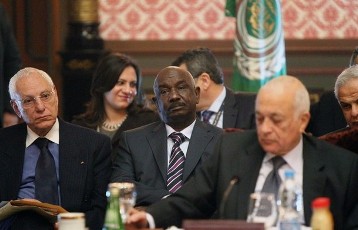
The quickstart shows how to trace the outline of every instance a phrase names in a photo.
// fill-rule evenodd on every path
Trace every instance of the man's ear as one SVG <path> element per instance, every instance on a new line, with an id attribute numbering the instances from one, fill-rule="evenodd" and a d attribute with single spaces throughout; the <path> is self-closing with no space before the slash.
<path id="1" fill-rule="evenodd" d="M 21 118 L 21 114 L 17 104 L 14 100 L 10 100 L 10 103 L 13 109 L 19 118 Z"/>
<path id="2" fill-rule="evenodd" d="M 206 91 L 209 87 L 211 83 L 211 79 L 209 75 L 210 74 L 208 74 L 204 72 L 204 73 L 201 74 L 198 78 L 198 84 L 202 90 Z"/>
<path id="3" fill-rule="evenodd" d="M 195 92 L 197 100 L 196 104 L 199 104 L 200 96 L 200 89 L 201 91 L 200 87 L 195 87 Z"/>

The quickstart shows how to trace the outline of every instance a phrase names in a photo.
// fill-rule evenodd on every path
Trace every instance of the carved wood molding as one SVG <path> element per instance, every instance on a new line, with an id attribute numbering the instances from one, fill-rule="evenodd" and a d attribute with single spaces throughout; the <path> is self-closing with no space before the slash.
<path id="1" fill-rule="evenodd" d="M 153 58 L 168 57 L 172 59 L 183 52 L 184 50 L 197 47 L 207 47 L 213 50 L 214 54 L 219 57 L 232 57 L 234 51 L 232 40 L 193 40 L 181 41 L 177 40 L 151 41 L 137 41 L 105 41 L 105 48 L 112 51 L 125 53 L 132 56 L 139 57 L 144 57 L 153 56 Z M 344 58 L 348 61 L 355 47 L 358 45 L 358 41 L 353 39 L 306 39 L 302 40 L 285 40 L 286 52 L 286 56 L 287 60 L 294 59 L 318 57 L 323 58 L 333 58 L 337 55 L 337 58 Z M 310 66 L 299 66 L 293 65 L 288 68 L 288 74 L 296 76 L 336 76 L 342 71 L 341 67 L 326 65 L 318 62 L 314 67 Z M 155 66 L 141 68 L 143 71 L 143 76 L 155 76 L 159 69 L 159 68 Z M 223 66 L 223 71 L 226 76 L 232 76 L 232 68 Z"/>
<path id="2" fill-rule="evenodd" d="M 131 54 L 151 55 L 154 53 L 171 54 L 184 52 L 183 50 L 196 47 L 207 47 L 211 49 L 216 53 L 225 54 L 232 54 L 233 50 L 233 40 L 188 40 L 184 41 L 180 40 L 146 41 L 141 41 L 137 40 L 135 41 L 105 41 L 105 47 L 110 50 Z M 294 40 L 285 40 L 286 50 L 286 54 L 303 53 L 351 53 L 356 45 L 358 47 L 358 41 L 355 39 L 314 39 Z"/>

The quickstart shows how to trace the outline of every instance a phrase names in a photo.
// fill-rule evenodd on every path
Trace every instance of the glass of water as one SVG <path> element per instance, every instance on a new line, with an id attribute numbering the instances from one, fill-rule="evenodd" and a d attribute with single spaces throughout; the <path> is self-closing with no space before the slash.
<path id="1" fill-rule="evenodd" d="M 136 194 L 135 184 L 133 183 L 127 182 L 123 182 L 121 183 L 116 183 L 119 189 L 119 198 L 120 212 L 122 219 L 123 223 L 125 223 L 128 215 L 129 210 L 135 206 L 137 193 Z"/>
<path id="2" fill-rule="evenodd" d="M 275 198 L 274 194 L 270 193 L 252 193 L 250 195 L 249 208 L 248 213 L 247 222 L 256 223 L 264 223 L 266 229 L 275 226 L 277 219 L 277 207 Z"/>

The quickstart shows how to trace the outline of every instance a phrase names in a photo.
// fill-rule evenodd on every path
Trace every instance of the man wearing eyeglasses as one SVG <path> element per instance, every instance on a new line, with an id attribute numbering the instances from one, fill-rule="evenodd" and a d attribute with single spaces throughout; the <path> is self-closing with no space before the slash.
<path id="1" fill-rule="evenodd" d="M 6 201 L 20 199 L 32 199 L 61 206 L 69 212 L 84 212 L 86 217 L 86 224 L 91 229 L 102 229 L 106 203 L 105 193 L 111 172 L 110 149 L 110 142 L 109 138 L 94 131 L 70 124 L 58 118 L 58 97 L 56 88 L 51 78 L 43 71 L 33 68 L 24 68 L 12 77 L 9 84 L 9 90 L 12 106 L 17 115 L 25 121 L 25 123 L 6 128 L 0 130 L 0 201 Z M 27 211 L 18 213 L 0 222 L 0 229 L 53 229 L 53 224 L 34 212 Z"/>

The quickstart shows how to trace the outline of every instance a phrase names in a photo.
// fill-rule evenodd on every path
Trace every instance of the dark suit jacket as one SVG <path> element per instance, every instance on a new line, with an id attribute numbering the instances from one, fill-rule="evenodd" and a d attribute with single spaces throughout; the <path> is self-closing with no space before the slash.
<path id="1" fill-rule="evenodd" d="M 158 201 L 163 197 L 169 194 L 166 184 L 167 178 L 167 140 L 165 124 L 162 122 L 157 122 L 132 130 L 123 132 L 118 148 L 114 149 L 114 153 L 116 156 L 114 164 L 114 169 L 111 182 L 124 181 L 131 181 L 135 183 L 137 188 L 137 206 L 146 206 Z M 193 175 L 195 170 L 213 151 L 214 146 L 223 130 L 197 120 L 194 126 L 193 132 L 190 140 L 185 162 L 183 176 L 184 183 Z"/>
<path id="2" fill-rule="evenodd" d="M 226 96 L 224 100 L 223 117 L 223 129 L 230 128 L 251 129 L 255 128 L 255 104 L 256 94 L 252 93 L 244 92 L 239 92 L 235 93 L 227 87 L 226 90 Z"/>
<path id="3" fill-rule="evenodd" d="M 102 229 L 106 206 L 106 198 L 105 194 L 111 173 L 110 146 L 110 141 L 108 137 L 88 129 L 83 128 L 63 121 L 59 119 L 59 176 L 61 206 L 71 212 L 85 212 L 87 225 L 91 230 Z M 4 201 L 17 199 L 22 177 L 26 137 L 27 135 L 26 124 L 21 124 L 0 130 L 0 201 Z"/>
<path id="4" fill-rule="evenodd" d="M 209 218 L 214 211 L 219 208 L 224 192 L 233 176 L 237 176 L 240 180 L 233 188 L 226 202 L 222 204 L 224 208 L 221 217 L 229 219 L 239 219 L 246 220 L 250 193 L 254 192 L 261 165 L 265 153 L 258 143 L 256 131 L 245 131 L 225 134 L 218 143 L 214 153 L 197 172 L 195 176 L 184 185 L 177 193 L 166 199 L 151 206 L 147 210 L 154 218 L 157 227 L 164 227 L 174 225 L 181 225 L 182 219 Z M 331 208 L 335 223 L 335 229 L 352 229 L 358 227 L 358 155 L 315 138 L 303 135 L 303 191 L 305 224 L 309 225 L 312 212 L 310 206 L 313 199 L 320 196 L 325 196 L 331 198 Z"/>
<path id="5" fill-rule="evenodd" d="M 233 93 L 230 89 L 226 88 L 226 96 L 224 100 L 224 107 L 223 128 L 233 128 L 248 129 L 252 129 L 256 127 L 255 122 L 255 106 L 256 94 L 252 93 L 244 92 L 239 92 Z"/>
<path id="6" fill-rule="evenodd" d="M 312 133 L 313 136 L 320 136 L 339 129 L 346 127 L 347 123 L 344 117 L 343 113 L 337 100 L 334 94 L 334 91 L 329 91 L 322 94 L 318 103 L 312 104 L 310 108 L 311 118 L 306 130 L 307 132 Z"/>

